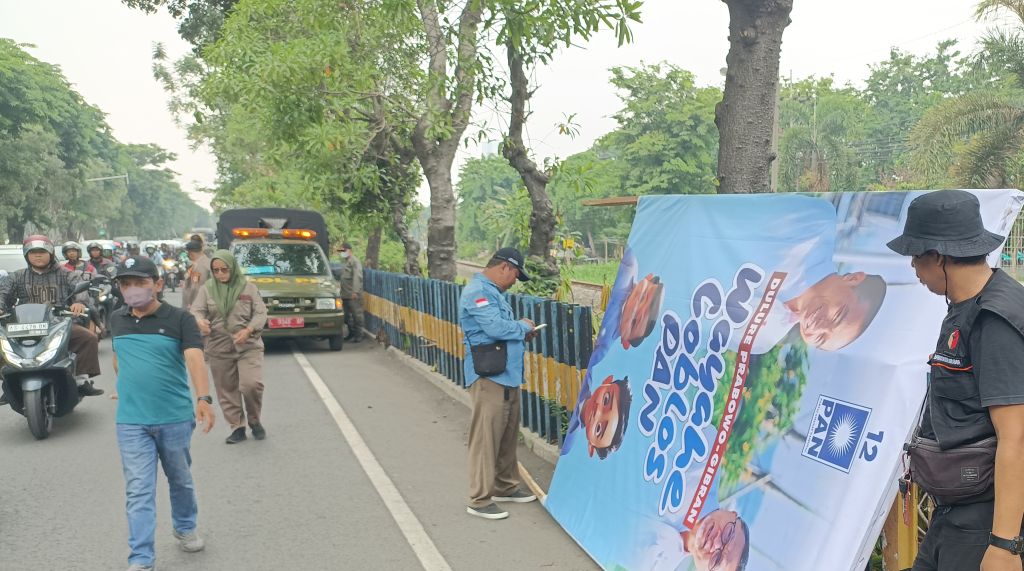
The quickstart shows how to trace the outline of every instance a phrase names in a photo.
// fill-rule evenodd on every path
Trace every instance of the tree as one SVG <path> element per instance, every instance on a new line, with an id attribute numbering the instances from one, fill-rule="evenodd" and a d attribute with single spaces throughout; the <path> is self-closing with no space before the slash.
<path id="1" fill-rule="evenodd" d="M 189 88 L 202 102 L 196 134 L 210 138 L 216 154 L 244 182 L 224 189 L 228 195 L 263 193 L 263 198 L 345 213 L 339 218 L 372 231 L 388 221 L 406 244 L 408 270 L 417 273 L 419 245 L 406 230 L 404 220 L 419 179 L 410 140 L 412 122 L 408 115 L 410 82 L 418 73 L 412 54 L 391 49 L 405 36 L 369 4 L 356 8 L 314 1 L 248 0 L 239 3 L 220 32 L 221 38 L 204 52 L 207 73 L 201 77 L 198 89 Z M 289 191 L 278 192 L 283 183 Z"/>
<path id="2" fill-rule="evenodd" d="M 524 6 L 519 2 L 510 2 L 497 12 L 503 19 L 498 41 L 503 40 L 509 72 L 509 93 L 506 98 L 510 105 L 508 130 L 501 147 L 503 155 L 521 176 L 531 203 L 529 254 L 538 265 L 544 275 L 558 275 L 558 268 L 550 252 L 550 244 L 554 237 L 556 220 L 552 204 L 546 189 L 551 173 L 540 169 L 531 157 L 523 139 L 523 132 L 528 115 L 527 104 L 537 88 L 531 88 L 527 75 L 528 68 L 551 63 L 558 47 L 572 45 L 577 39 L 586 41 L 605 26 L 615 29 L 620 46 L 633 39 L 627 23 L 640 20 L 639 10 L 641 3 L 622 0 L 611 2 L 578 2 L 571 0 L 550 0 L 546 2 L 535 2 Z"/>
<path id="3" fill-rule="evenodd" d="M 990 51 L 982 53 L 979 59 L 994 72 L 1003 71 L 1010 75 L 1010 87 L 996 79 L 987 81 L 981 89 L 967 90 L 930 108 L 914 128 L 910 137 L 913 165 L 917 172 L 936 184 L 947 184 L 977 187 L 996 187 L 1015 186 L 1024 172 L 1024 94 L 1020 73 L 1024 68 L 1024 42 L 1020 35 L 1024 25 L 1024 2 L 1013 0 L 982 0 L 977 7 L 976 15 L 980 20 L 1006 10 L 1016 17 L 1015 29 L 991 31 L 982 42 Z"/>
<path id="4" fill-rule="evenodd" d="M 181 38 L 193 45 L 194 52 L 198 55 L 204 46 L 211 44 L 219 37 L 219 32 L 230 11 L 239 0 L 122 0 L 124 4 L 131 8 L 139 9 L 151 14 L 156 12 L 159 8 L 164 7 L 171 16 L 179 21 L 178 31 Z"/>
<path id="5" fill-rule="evenodd" d="M 864 190 L 870 180 L 861 151 L 864 150 L 874 111 L 855 89 L 850 87 L 835 89 L 831 78 L 819 79 L 811 78 L 783 86 L 780 103 L 780 122 L 781 126 L 779 191 L 823 192 Z"/>
<path id="6" fill-rule="evenodd" d="M 599 147 L 629 167 L 622 170 L 619 192 L 627 195 L 712 193 L 714 189 L 718 139 L 714 123 L 715 103 L 721 99 L 721 91 L 712 87 L 697 88 L 693 74 L 670 64 L 663 63 L 633 67 L 616 67 L 611 70 L 611 84 L 619 90 L 623 108 L 614 115 L 619 127 L 601 139 Z"/>
<path id="7" fill-rule="evenodd" d="M 451 172 L 457 149 L 469 124 L 481 66 L 478 56 L 480 28 L 486 3 L 482 0 L 466 0 L 458 11 L 455 3 L 448 0 L 416 0 L 416 8 L 426 43 L 427 61 L 427 76 L 422 85 L 422 95 L 417 112 L 416 124 L 412 134 L 413 147 L 430 189 L 430 217 L 427 243 L 428 273 L 434 279 L 452 280 L 456 277 L 455 204 Z M 454 21 L 449 20 L 449 11 L 458 13 Z"/>
<path id="8" fill-rule="evenodd" d="M 728 5 L 730 16 L 729 37 L 730 47 L 727 57 L 727 71 L 723 98 L 716 111 L 716 121 L 720 134 L 718 165 L 719 193 L 747 193 L 770 192 L 770 168 L 777 155 L 773 144 L 779 79 L 779 62 L 783 32 L 789 23 L 793 0 L 722 0 Z"/>

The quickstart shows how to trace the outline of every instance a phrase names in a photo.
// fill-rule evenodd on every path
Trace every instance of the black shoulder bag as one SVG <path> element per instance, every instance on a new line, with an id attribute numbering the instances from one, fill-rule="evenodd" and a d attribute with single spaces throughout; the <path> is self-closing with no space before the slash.
<path id="1" fill-rule="evenodd" d="M 507 341 L 499 341 L 491 344 L 471 345 L 470 347 L 476 374 L 482 377 L 491 377 L 503 373 L 507 367 Z"/>

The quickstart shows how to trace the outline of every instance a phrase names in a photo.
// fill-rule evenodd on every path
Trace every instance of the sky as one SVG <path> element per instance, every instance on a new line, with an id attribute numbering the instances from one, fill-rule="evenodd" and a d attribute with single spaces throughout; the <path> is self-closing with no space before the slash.
<path id="1" fill-rule="evenodd" d="M 87 101 L 103 110 L 116 137 L 126 143 L 155 143 L 174 152 L 179 158 L 171 165 L 181 185 L 199 203 L 208 207 L 210 196 L 199 191 L 215 185 L 216 161 L 206 148 L 194 149 L 167 109 L 168 96 L 151 75 L 153 43 L 162 42 L 173 59 L 190 49 L 177 35 L 176 24 L 165 12 L 151 15 L 127 8 L 118 0 L 0 0 L 0 36 L 37 46 L 28 50 L 37 58 L 60 66 L 68 79 Z M 588 148 L 598 137 L 616 128 L 613 116 L 621 104 L 608 82 L 609 68 L 667 61 L 695 73 L 699 85 L 722 85 L 728 42 L 728 10 L 720 0 L 647 0 L 642 9 L 643 23 L 633 25 L 634 43 L 618 48 L 613 33 L 601 34 L 584 47 L 565 50 L 547 67 L 534 72 L 539 88 L 533 99 L 527 142 L 539 159 L 550 157 L 564 158 Z M 974 0 L 795 0 L 791 23 L 784 33 L 780 71 L 785 77 L 834 76 L 838 83 L 859 84 L 868 74 L 868 65 L 886 59 L 892 46 L 920 55 L 932 51 L 940 39 L 957 39 L 963 52 L 970 52 L 992 22 L 978 23 L 973 20 Z M 489 125 L 496 139 L 504 123 L 489 104 L 475 110 L 476 123 Z M 467 158 L 496 150 L 495 144 L 473 145 L 460 151 L 455 170 Z M 572 113 L 580 132 L 573 138 L 558 134 L 556 126 Z M 424 184 L 419 195 L 427 203 L 428 192 Z"/>

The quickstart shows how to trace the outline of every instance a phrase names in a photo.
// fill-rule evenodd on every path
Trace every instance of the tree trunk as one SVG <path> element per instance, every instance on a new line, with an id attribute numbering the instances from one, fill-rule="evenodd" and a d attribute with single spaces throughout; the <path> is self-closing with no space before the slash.
<path id="1" fill-rule="evenodd" d="M 772 162 L 777 158 L 773 148 L 773 137 L 779 77 L 779 62 L 783 32 L 789 23 L 793 0 L 723 0 L 729 8 L 730 19 L 726 82 L 722 101 L 717 105 L 715 121 L 720 133 L 718 165 L 719 193 L 765 193 L 770 191 Z"/>
<path id="2" fill-rule="evenodd" d="M 466 2 L 458 18 L 457 33 L 449 35 L 442 25 L 436 2 L 429 0 L 416 0 L 425 35 L 428 54 L 425 103 L 412 134 L 413 147 L 427 179 L 431 194 L 427 252 L 429 277 L 451 281 L 456 277 L 455 200 L 452 184 L 451 168 L 462 137 L 470 121 L 475 89 L 478 60 L 477 53 L 484 3 L 474 1 Z M 448 73 L 449 47 L 455 56 L 455 64 L 452 74 Z M 438 134 L 441 126 L 445 127 L 443 136 Z M 455 46 L 449 46 L 449 40 L 454 40 Z"/>
<path id="3" fill-rule="evenodd" d="M 545 187 L 550 179 L 548 174 L 538 169 L 536 163 L 530 158 L 523 140 L 523 131 L 527 116 L 526 105 L 531 96 L 522 56 L 516 50 L 513 44 L 510 40 L 507 44 L 507 57 L 509 66 L 511 93 L 509 99 L 511 110 L 508 133 L 502 147 L 502 154 L 520 175 L 530 196 L 532 207 L 530 221 L 531 234 L 529 243 L 528 256 L 532 258 L 546 269 L 543 273 L 549 276 L 559 275 L 557 264 L 551 254 L 550 244 L 554 238 L 556 221 L 552 204 Z"/>
<path id="4" fill-rule="evenodd" d="M 403 244 L 405 251 L 405 261 L 403 269 L 404 273 L 416 276 L 421 276 L 422 272 L 419 262 L 419 256 L 421 248 L 419 243 L 415 240 L 410 231 L 406 222 L 406 216 L 408 209 L 408 205 L 396 199 L 391 201 L 391 211 L 392 221 L 395 227 L 396 232 Z"/>
<path id="5" fill-rule="evenodd" d="M 380 249 L 382 234 L 382 225 L 376 225 L 368 236 L 367 244 L 363 264 L 366 268 L 378 269 L 379 265 Z"/>
<path id="6" fill-rule="evenodd" d="M 24 241 L 25 225 L 23 222 L 13 218 L 7 220 L 7 230 L 8 240 L 10 244 L 20 244 Z"/>

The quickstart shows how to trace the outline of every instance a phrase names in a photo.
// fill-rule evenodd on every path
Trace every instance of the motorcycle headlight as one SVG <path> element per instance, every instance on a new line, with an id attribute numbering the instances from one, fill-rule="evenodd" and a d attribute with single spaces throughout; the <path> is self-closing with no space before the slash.
<path id="1" fill-rule="evenodd" d="M 37 356 L 34 360 L 37 365 L 41 365 L 46 363 L 55 357 L 61 346 L 65 333 L 61 332 L 52 336 L 48 341 L 44 351 Z"/>
<path id="2" fill-rule="evenodd" d="M 22 357 L 16 353 L 12 344 L 8 339 L 0 339 L 0 352 L 2 352 L 4 359 L 7 363 L 17 368 L 21 368 L 27 366 L 35 365 L 35 359 L 25 358 Z"/>

